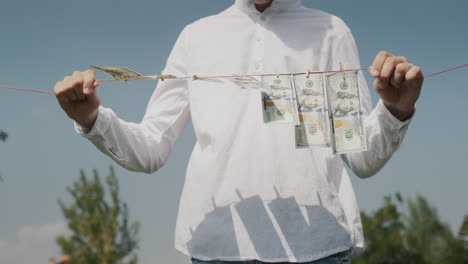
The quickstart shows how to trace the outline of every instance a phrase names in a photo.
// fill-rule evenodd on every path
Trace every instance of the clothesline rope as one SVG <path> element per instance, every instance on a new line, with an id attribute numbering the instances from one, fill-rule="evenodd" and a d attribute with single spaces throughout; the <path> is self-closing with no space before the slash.
<path id="1" fill-rule="evenodd" d="M 245 75 L 235 75 L 205 76 L 201 76 L 181 77 L 171 78 L 174 79 L 193 79 L 191 78 L 200 79 L 208 79 L 223 78 L 246 77 L 256 77 L 269 76 L 292 75 L 317 74 L 326 73 L 348 72 L 349 71 L 366 71 L 370 68 L 362 68 L 360 69 L 348 69 L 342 70 L 322 71 L 308 72 L 286 73 L 257 74 Z M 52 92 L 37 90 L 21 88 L 5 86 L 0 85 L 0 88 L 18 90 L 33 92 L 47 94 L 56 94 Z M 430 74 L 424 76 L 424 78 L 430 77 L 451 71 L 468 66 L 468 64 L 461 65 L 451 68 L 445 70 Z M 101 82 L 118 81 L 112 79 L 105 79 L 96 81 Z"/>

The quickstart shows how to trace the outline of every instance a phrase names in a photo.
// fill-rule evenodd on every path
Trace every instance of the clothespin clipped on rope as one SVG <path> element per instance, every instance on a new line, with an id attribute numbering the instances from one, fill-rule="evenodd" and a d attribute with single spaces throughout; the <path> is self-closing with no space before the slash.
<path id="1" fill-rule="evenodd" d="M 342 63 L 338 64 L 340 65 L 340 72 L 342 72 L 343 77 L 343 81 L 346 81 L 346 73 L 344 71 L 343 64 Z"/>
<path id="2" fill-rule="evenodd" d="M 152 77 L 155 77 L 155 79 L 158 79 L 162 81 L 169 79 L 177 79 L 177 77 L 173 75 L 156 75 Z M 149 76 L 147 77 L 151 77 L 153 76 Z"/>
<path id="3" fill-rule="evenodd" d="M 192 79 L 195 81 L 196 80 L 200 80 L 200 79 L 197 75 L 193 75 Z"/>
<path id="4" fill-rule="evenodd" d="M 306 71 L 307 75 L 306 78 L 309 79 L 311 72 L 309 68 L 307 68 Z"/>

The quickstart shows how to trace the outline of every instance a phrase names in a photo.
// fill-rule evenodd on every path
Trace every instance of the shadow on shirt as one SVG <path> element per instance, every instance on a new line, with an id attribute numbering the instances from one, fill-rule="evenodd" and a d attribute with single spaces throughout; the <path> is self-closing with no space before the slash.
<path id="1" fill-rule="evenodd" d="M 351 239 L 348 231 L 344 229 L 335 216 L 323 207 L 319 196 L 319 205 L 304 206 L 307 213 L 308 222 L 294 197 L 282 198 L 276 190 L 277 198 L 266 203 L 279 227 L 290 250 L 296 259 L 323 253 L 342 247 L 352 247 Z M 240 257 L 240 253 L 233 222 L 230 205 L 219 207 L 215 205 L 215 209 L 207 214 L 204 219 L 192 233 L 192 238 L 187 244 L 190 255 L 217 256 L 233 259 Z M 280 240 L 280 235 L 276 230 L 264 204 L 259 195 L 243 198 L 237 189 L 236 191 L 242 200 L 233 206 L 237 212 L 255 250 L 257 255 L 260 259 L 291 258 L 284 247 Z"/>

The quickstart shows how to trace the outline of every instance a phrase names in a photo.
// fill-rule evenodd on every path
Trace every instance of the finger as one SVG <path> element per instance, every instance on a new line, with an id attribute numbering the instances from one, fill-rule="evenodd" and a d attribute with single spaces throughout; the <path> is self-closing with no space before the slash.
<path id="1" fill-rule="evenodd" d="M 407 72 L 405 77 L 406 81 L 413 82 L 423 82 L 424 80 L 424 76 L 420 67 L 416 66 L 414 66 Z"/>
<path id="2" fill-rule="evenodd" d="M 77 96 L 74 90 L 74 84 L 75 86 L 74 77 L 70 76 L 66 76 L 64 79 L 63 84 L 63 93 L 66 94 L 71 101 L 75 101 L 77 100 Z"/>
<path id="3" fill-rule="evenodd" d="M 83 81 L 84 83 L 83 73 L 79 71 L 75 71 L 72 76 L 73 78 L 73 88 L 78 100 L 82 100 L 85 99 L 85 96 L 83 92 Z"/>
<path id="4" fill-rule="evenodd" d="M 54 92 L 59 102 L 63 103 L 67 104 L 66 103 L 70 102 L 70 100 L 66 94 L 64 92 L 63 81 L 59 81 L 61 82 L 57 82 L 54 88 Z"/>
<path id="5" fill-rule="evenodd" d="M 385 51 L 380 51 L 376 56 L 373 63 L 369 69 L 369 71 L 374 78 L 378 78 L 380 75 L 382 67 L 384 64 L 387 58 L 393 56 L 393 55 Z"/>
<path id="6" fill-rule="evenodd" d="M 90 95 L 95 88 L 95 86 L 94 84 L 96 80 L 96 73 L 92 70 L 88 69 L 83 73 L 84 77 L 83 88 L 83 93 L 86 95 Z"/>
<path id="7" fill-rule="evenodd" d="M 409 62 L 407 57 L 403 56 L 398 56 L 399 60 L 403 62 Z"/>
<path id="8" fill-rule="evenodd" d="M 392 76 L 394 73 L 398 64 L 403 63 L 405 63 L 406 57 L 396 56 L 391 56 L 393 57 L 388 57 L 383 66 L 381 72 L 379 79 L 380 79 L 379 84 L 381 89 L 385 89 L 388 85 Z"/>
<path id="9" fill-rule="evenodd" d="M 397 65 L 395 70 L 390 80 L 391 84 L 395 87 L 400 88 L 401 86 L 401 84 L 407 73 L 411 67 L 409 63 L 405 62 L 404 63 L 400 63 Z"/>
<path id="10" fill-rule="evenodd" d="M 379 81 L 380 81 L 379 79 L 375 79 L 373 83 L 373 86 L 376 92 L 379 93 L 382 89 L 380 88 Z"/>
<path id="11" fill-rule="evenodd" d="M 394 56 L 390 57 L 388 57 L 383 64 L 377 84 L 380 89 L 384 89 L 388 86 L 390 79 L 394 72 L 397 64 L 398 64 L 397 58 Z"/>

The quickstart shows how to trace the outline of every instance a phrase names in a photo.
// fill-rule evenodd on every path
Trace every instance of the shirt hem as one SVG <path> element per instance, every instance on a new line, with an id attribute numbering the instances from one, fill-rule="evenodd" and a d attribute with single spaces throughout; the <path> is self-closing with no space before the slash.
<path id="1" fill-rule="evenodd" d="M 180 252 L 189 257 L 199 259 L 205 261 L 219 260 L 224 261 L 245 261 L 258 260 L 264 262 L 270 262 L 274 263 L 287 262 L 296 263 L 309 262 L 319 260 L 344 251 L 350 250 L 350 256 L 353 257 L 358 255 L 364 251 L 364 246 L 360 245 L 353 247 L 338 247 L 334 249 L 318 254 L 311 255 L 306 257 L 298 258 L 292 256 L 288 256 L 285 258 L 260 258 L 256 256 L 221 256 L 209 257 L 202 255 L 194 254 L 190 254 L 185 247 L 176 244 L 175 247 Z M 295 262 L 291 262 L 291 259 L 295 259 Z"/>

